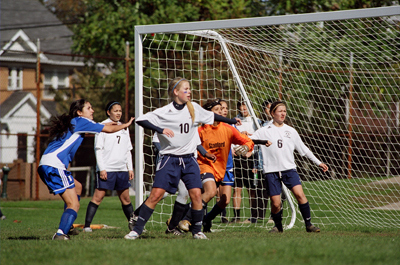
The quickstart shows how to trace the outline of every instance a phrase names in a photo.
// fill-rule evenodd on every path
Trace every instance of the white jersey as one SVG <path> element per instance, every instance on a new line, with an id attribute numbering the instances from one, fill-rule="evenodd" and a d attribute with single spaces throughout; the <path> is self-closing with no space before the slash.
<path id="1" fill-rule="evenodd" d="M 200 123 L 205 124 L 213 124 L 214 120 L 214 113 L 206 110 L 196 103 L 192 102 L 195 112 L 195 122 L 193 122 L 186 104 L 182 110 L 178 110 L 174 107 L 172 103 L 148 113 L 136 119 L 138 121 L 147 120 L 154 125 L 161 128 L 167 128 L 173 131 L 174 135 L 172 138 L 168 137 L 163 134 L 158 134 L 157 133 L 161 148 L 160 153 L 162 155 L 168 154 L 179 155 L 195 154 L 198 143 L 198 138 L 199 138 L 197 130 Z"/>
<path id="2" fill-rule="evenodd" d="M 312 155 L 312 153 L 309 149 L 303 142 L 295 129 L 285 124 L 281 127 L 278 127 L 271 123 L 266 126 L 261 128 L 254 133 L 250 138 L 254 140 L 268 140 L 272 142 L 272 145 L 268 147 L 261 145 L 263 160 L 263 167 L 264 173 L 276 172 L 288 170 L 297 168 L 294 159 L 294 150 L 297 150 L 302 157 L 306 155 L 318 165 L 322 163 Z"/>
<path id="3" fill-rule="evenodd" d="M 101 132 L 95 136 L 95 143 L 96 167 L 97 171 L 105 170 L 108 172 L 117 172 L 124 171 L 133 170 L 132 159 L 132 153 L 131 155 L 132 146 L 130 137 L 128 129 L 124 129 L 114 133 L 105 133 Z M 103 124 L 106 123 L 113 122 L 110 118 L 102 122 Z M 122 124 L 119 121 L 118 124 Z"/>
<path id="4" fill-rule="evenodd" d="M 156 132 L 154 132 L 152 140 L 153 143 L 158 143 L 160 142 L 158 138 L 158 133 Z M 196 142 L 196 146 L 201 145 L 201 140 L 197 130 Z M 197 153 L 198 155 L 197 148 L 195 152 L 194 151 L 194 155 L 197 159 Z"/>

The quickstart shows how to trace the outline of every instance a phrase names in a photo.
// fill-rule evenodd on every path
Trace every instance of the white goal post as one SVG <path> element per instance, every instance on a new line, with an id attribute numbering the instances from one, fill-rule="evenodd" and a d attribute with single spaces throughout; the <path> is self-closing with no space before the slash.
<path id="1" fill-rule="evenodd" d="M 227 101 L 230 108 L 230 117 L 237 116 L 236 102 L 244 100 L 253 119 L 264 119 L 263 102 L 268 99 L 285 101 L 288 107 L 288 123 L 298 131 L 303 140 L 319 159 L 330 167 L 329 173 L 324 174 L 308 160 L 296 155 L 297 168 L 301 176 L 304 189 L 312 210 L 312 222 L 320 226 L 357 225 L 387 227 L 400 227 L 400 129 L 399 125 L 400 79 L 400 6 L 295 15 L 170 24 L 135 26 L 135 117 L 168 104 L 167 85 L 175 76 L 181 76 L 190 81 L 193 100 L 201 104 L 208 98 L 222 98 Z M 150 189 L 154 174 L 155 153 L 151 146 L 151 134 L 135 124 L 135 182 L 136 208 L 142 203 Z M 284 203 L 284 222 L 287 229 L 302 224 L 301 214 L 296 214 L 298 202 L 288 194 L 288 203 Z M 149 223 L 160 223 L 168 219 L 172 211 L 173 199 L 161 202 Z M 243 188 L 241 208 L 243 220 L 250 217 L 249 196 Z M 267 214 L 257 223 L 262 226 L 267 225 L 270 207 L 263 204 Z M 216 220 L 215 225 L 225 228 L 246 224 L 225 225 Z M 231 203 L 227 209 L 227 217 L 232 217 Z"/>

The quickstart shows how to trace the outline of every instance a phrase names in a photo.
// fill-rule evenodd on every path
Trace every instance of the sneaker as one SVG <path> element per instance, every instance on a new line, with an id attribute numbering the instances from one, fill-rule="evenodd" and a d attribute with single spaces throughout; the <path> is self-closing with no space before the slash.
<path id="1" fill-rule="evenodd" d="M 229 220 L 224 216 L 222 216 L 221 219 L 221 223 L 227 224 L 228 222 L 229 224 Z"/>
<path id="2" fill-rule="evenodd" d="M 200 232 L 198 232 L 198 233 L 193 235 L 193 238 L 196 239 L 208 239 L 204 233 Z"/>
<path id="3" fill-rule="evenodd" d="M 6 219 L 6 215 L 5 217 L 4 215 L 0 217 L 1 220 L 5 220 Z"/>
<path id="4" fill-rule="evenodd" d="M 83 232 L 87 233 L 91 233 L 92 231 L 93 230 L 89 227 L 84 227 L 83 230 Z"/>
<path id="5" fill-rule="evenodd" d="M 130 231 L 133 231 L 133 229 L 138 219 L 138 216 L 135 215 L 134 212 L 132 212 L 128 223 L 128 227 Z"/>
<path id="6" fill-rule="evenodd" d="M 203 222 L 203 233 L 209 233 L 213 232 L 211 230 L 212 224 L 211 222 L 207 223 L 208 222 Z"/>
<path id="7" fill-rule="evenodd" d="M 52 240 L 70 240 L 70 237 L 69 236 L 64 234 L 60 235 L 57 235 L 57 233 L 55 233 L 52 238 Z"/>
<path id="8" fill-rule="evenodd" d="M 134 240 L 139 238 L 139 234 L 137 232 L 133 231 L 132 231 L 123 237 L 126 239 L 133 240 Z"/>
<path id="9" fill-rule="evenodd" d="M 72 226 L 71 227 L 67 234 L 70 235 L 79 235 L 80 231 Z"/>
<path id="10" fill-rule="evenodd" d="M 239 217 L 235 217 L 229 222 L 232 223 L 240 223 L 240 218 Z"/>
<path id="11" fill-rule="evenodd" d="M 190 229 L 191 223 L 187 220 L 181 220 L 178 225 L 178 228 L 183 231 L 188 232 Z"/>
<path id="12" fill-rule="evenodd" d="M 183 232 L 177 227 L 171 230 L 168 228 L 167 229 L 165 232 L 167 234 L 172 234 L 178 236 L 180 236 L 184 234 L 184 232 Z"/>
<path id="13" fill-rule="evenodd" d="M 270 233 L 282 233 L 283 231 L 284 230 L 279 230 L 278 227 L 274 226 L 269 232 Z"/>
<path id="14" fill-rule="evenodd" d="M 320 228 L 317 227 L 313 225 L 309 225 L 311 226 L 306 227 L 306 231 L 309 232 L 317 232 L 317 233 L 321 231 Z"/>

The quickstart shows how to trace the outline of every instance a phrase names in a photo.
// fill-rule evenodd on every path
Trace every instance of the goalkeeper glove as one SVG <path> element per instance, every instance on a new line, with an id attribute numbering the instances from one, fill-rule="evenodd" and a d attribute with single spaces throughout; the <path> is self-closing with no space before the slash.
<path id="1" fill-rule="evenodd" d="M 235 148 L 234 149 L 236 154 L 239 155 L 243 156 L 246 155 L 247 152 L 248 154 L 249 148 L 247 145 L 242 145 L 240 146 L 239 146 Z"/>

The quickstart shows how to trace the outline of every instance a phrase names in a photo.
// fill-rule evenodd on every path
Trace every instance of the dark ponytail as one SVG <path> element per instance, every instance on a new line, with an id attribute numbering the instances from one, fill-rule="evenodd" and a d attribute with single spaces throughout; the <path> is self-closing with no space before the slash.
<path id="1" fill-rule="evenodd" d="M 69 114 L 63 114 L 59 116 L 54 117 L 54 116 L 50 119 L 49 140 L 51 141 L 55 139 L 59 139 L 61 137 L 69 130 L 73 130 L 73 125 L 71 124 L 71 120 L 76 117 L 79 116 L 77 112 L 77 110 L 82 111 L 87 100 L 83 99 L 79 99 L 71 103 L 70 107 Z"/>

